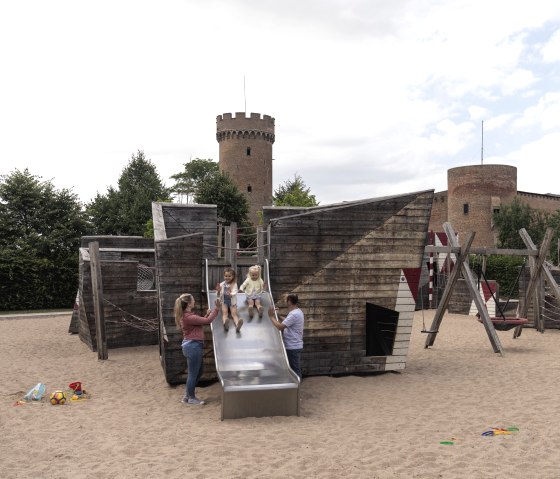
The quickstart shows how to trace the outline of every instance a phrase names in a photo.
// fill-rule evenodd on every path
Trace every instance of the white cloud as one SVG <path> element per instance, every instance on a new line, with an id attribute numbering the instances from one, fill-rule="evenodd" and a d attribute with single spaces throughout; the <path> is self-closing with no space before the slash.
<path id="1" fill-rule="evenodd" d="M 532 72 L 525 69 L 518 69 L 513 72 L 504 78 L 502 82 L 502 90 L 505 95 L 511 95 L 523 90 L 532 85 L 536 82 L 536 79 Z"/>
<path id="2" fill-rule="evenodd" d="M 543 46 L 541 52 L 543 61 L 549 63 L 556 62 L 560 62 L 560 30 L 556 30 L 550 38 L 548 42 Z"/>
<path id="3" fill-rule="evenodd" d="M 523 191 L 558 194 L 560 193 L 558 186 L 557 175 L 552 174 L 555 170 L 555 165 L 559 162 L 560 140 L 560 132 L 555 132 L 542 136 L 537 140 L 523 145 L 519 150 L 510 152 L 506 158 L 507 162 L 517 166 L 518 172 L 518 189 Z"/>
<path id="4" fill-rule="evenodd" d="M 0 51 L 0 65 L 7 74 L 0 76 L 0 174 L 28 166 L 31 172 L 52 179 L 58 187 L 74 187 L 85 201 L 115 182 L 132 154 L 141 148 L 156 165 L 165 182 L 191 157 L 218 159 L 218 144 L 215 139 L 215 117 L 222 113 L 244 111 L 265 113 L 276 117 L 274 180 L 278 185 L 298 171 L 322 203 L 429 188 L 445 189 L 446 168 L 479 161 L 481 119 L 489 133 L 487 147 L 497 161 L 516 161 L 525 144 L 538 144 L 544 133 L 554 134 L 560 130 L 554 64 L 558 33 L 554 33 L 538 58 L 527 58 L 541 46 L 534 39 L 548 38 L 550 29 L 560 24 L 560 4 L 546 0 L 528 2 L 499 0 L 478 4 L 465 0 L 401 0 L 372 2 L 365 0 L 206 1 L 176 0 L 160 3 L 144 1 L 4 2 L 0 5 L 0 43 L 11 46 Z"/>

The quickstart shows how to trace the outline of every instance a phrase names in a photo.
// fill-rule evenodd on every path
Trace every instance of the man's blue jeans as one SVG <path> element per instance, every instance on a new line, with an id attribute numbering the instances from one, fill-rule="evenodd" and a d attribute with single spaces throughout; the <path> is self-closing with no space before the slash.
<path id="1" fill-rule="evenodd" d="M 286 352 L 289 364 L 291 368 L 298 376 L 301 381 L 302 377 L 300 362 L 300 358 L 302 349 L 286 349 Z"/>
<path id="2" fill-rule="evenodd" d="M 187 369 L 186 396 L 190 398 L 195 398 L 195 388 L 199 380 L 203 373 L 203 342 L 195 340 L 188 340 L 182 342 L 182 350 L 183 354 L 187 360 Z"/>

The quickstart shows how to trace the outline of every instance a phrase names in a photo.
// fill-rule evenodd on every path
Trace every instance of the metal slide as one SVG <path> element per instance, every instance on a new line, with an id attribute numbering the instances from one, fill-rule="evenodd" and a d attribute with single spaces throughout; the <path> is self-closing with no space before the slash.
<path id="1" fill-rule="evenodd" d="M 272 324 L 268 315 L 268 308 L 272 301 L 270 293 L 263 294 L 263 315 L 260 319 L 255 307 L 253 320 L 249 319 L 245 293 L 238 293 L 237 298 L 238 316 L 243 319 L 244 323 L 239 333 L 236 333 L 234 323 L 230 320 L 229 332 L 224 331 L 221 312 L 211 325 L 217 374 L 222 387 L 222 400 L 221 419 L 228 419 L 248 417 L 281 416 L 299 415 L 299 379 L 289 366 L 281 334 Z M 216 290 L 207 289 L 209 306 L 213 307 L 217 296 Z M 268 267 L 265 267 L 265 281 L 269 286 Z"/>

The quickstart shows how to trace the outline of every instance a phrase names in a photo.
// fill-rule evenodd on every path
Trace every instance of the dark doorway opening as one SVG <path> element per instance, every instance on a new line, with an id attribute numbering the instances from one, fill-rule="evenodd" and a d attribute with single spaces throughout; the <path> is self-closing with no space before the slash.
<path id="1" fill-rule="evenodd" d="M 390 309 L 370 303 L 366 303 L 366 356 L 387 356 L 392 354 L 395 339 L 399 313 Z"/>

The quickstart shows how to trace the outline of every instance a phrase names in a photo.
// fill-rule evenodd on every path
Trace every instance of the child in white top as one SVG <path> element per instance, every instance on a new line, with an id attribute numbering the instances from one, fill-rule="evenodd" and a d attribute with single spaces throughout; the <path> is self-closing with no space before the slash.
<path id="1" fill-rule="evenodd" d="M 243 324 L 243 320 L 237 316 L 237 297 L 238 289 L 236 279 L 236 274 L 234 269 L 227 267 L 224 271 L 224 281 L 218 284 L 217 289 L 222 306 L 222 318 L 225 332 L 229 331 L 229 318 L 228 309 L 230 312 L 236 328 L 236 332 L 239 332 Z"/>
<path id="2" fill-rule="evenodd" d="M 249 318 L 252 319 L 253 315 L 253 308 L 256 306 L 260 318 L 262 318 L 263 310 L 261 303 L 262 296 L 264 289 L 264 282 L 261 276 L 261 267 L 258 265 L 254 265 L 249 268 L 246 280 L 243 283 L 240 288 L 240 291 L 245 292 L 247 296 L 247 302 L 248 306 Z"/>

